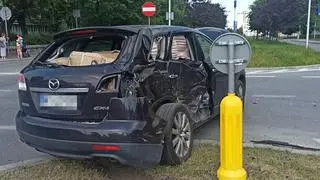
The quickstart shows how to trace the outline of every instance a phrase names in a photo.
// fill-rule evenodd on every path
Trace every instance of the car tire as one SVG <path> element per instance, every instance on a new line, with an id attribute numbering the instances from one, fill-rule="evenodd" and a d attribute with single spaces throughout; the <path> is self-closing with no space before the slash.
<path id="1" fill-rule="evenodd" d="M 243 108 L 245 103 L 246 98 L 245 100 L 246 94 L 246 87 L 243 81 L 239 80 L 236 82 L 236 87 L 235 92 L 237 96 L 241 99 L 243 103 Z"/>
<path id="2" fill-rule="evenodd" d="M 193 145 L 193 141 L 192 122 L 190 114 L 188 110 L 184 105 L 175 103 L 172 103 L 163 105 L 158 109 L 157 114 L 159 117 L 167 122 L 164 132 L 164 140 L 163 145 L 164 147 L 161 162 L 161 164 L 174 165 L 181 164 L 187 160 L 191 155 Z"/>

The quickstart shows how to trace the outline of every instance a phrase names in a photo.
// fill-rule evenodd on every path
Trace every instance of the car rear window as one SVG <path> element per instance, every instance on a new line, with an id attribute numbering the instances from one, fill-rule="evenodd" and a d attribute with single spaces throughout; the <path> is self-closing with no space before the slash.
<path id="1" fill-rule="evenodd" d="M 39 60 L 45 62 L 55 63 L 59 65 L 70 66 L 87 66 L 101 64 L 106 64 L 114 62 L 117 60 L 121 52 L 124 47 L 125 41 L 129 38 L 122 35 L 106 35 L 102 36 L 77 37 L 72 37 L 65 39 L 61 40 L 57 40 L 44 54 Z"/>

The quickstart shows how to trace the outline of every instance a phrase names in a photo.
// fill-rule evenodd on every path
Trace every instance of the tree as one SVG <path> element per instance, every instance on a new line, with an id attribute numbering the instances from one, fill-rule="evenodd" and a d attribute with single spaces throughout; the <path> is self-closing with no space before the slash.
<path id="1" fill-rule="evenodd" d="M 249 14 L 250 22 L 249 22 L 251 30 L 256 30 L 257 32 L 268 33 L 272 36 L 276 35 L 277 32 L 279 32 L 291 34 L 298 31 L 300 19 L 305 14 L 307 5 L 307 0 L 256 0 L 250 8 L 251 10 Z"/>
<path id="2" fill-rule="evenodd" d="M 24 1 L 18 0 L 10 0 L 3 3 L 3 4 L 9 7 L 12 11 L 12 17 L 9 23 L 10 24 L 17 20 L 21 28 L 23 36 L 28 34 L 28 31 L 26 27 L 26 18 L 32 16 L 34 10 L 36 6 L 38 0 L 22 0 Z"/>
<path id="3" fill-rule="evenodd" d="M 205 1 L 201 2 L 195 2 L 191 3 L 188 7 L 188 11 L 187 18 L 189 24 L 194 27 L 209 26 L 221 28 L 225 28 L 227 21 L 227 16 L 225 12 L 225 8 L 221 7 L 221 5 L 219 4 L 212 4 L 212 3 L 208 1 Z"/>
<path id="4" fill-rule="evenodd" d="M 241 35 L 244 35 L 243 27 L 241 27 L 237 29 L 237 33 Z"/>
<path id="5" fill-rule="evenodd" d="M 56 32 L 75 27 L 75 20 L 72 13 L 72 9 L 80 9 L 81 15 L 79 19 L 79 26 L 93 26 L 139 24 L 147 24 L 148 19 L 142 15 L 141 7 L 146 0 L 62 0 L 3 0 L 5 6 L 9 6 L 13 13 L 13 17 L 9 23 L 9 25 L 16 21 L 18 22 L 21 27 L 24 36 L 28 35 L 27 23 L 41 24 L 49 27 L 52 32 Z M 218 4 L 212 4 L 207 0 L 194 0 L 190 1 L 184 0 L 175 0 L 172 4 L 172 10 L 175 14 L 174 18 L 173 25 L 198 26 L 208 26 L 225 27 L 226 19 L 225 10 Z M 151 24 L 167 24 L 166 18 L 166 13 L 168 10 L 168 0 L 157 0 L 155 3 L 158 10 L 155 16 L 151 18 Z"/>

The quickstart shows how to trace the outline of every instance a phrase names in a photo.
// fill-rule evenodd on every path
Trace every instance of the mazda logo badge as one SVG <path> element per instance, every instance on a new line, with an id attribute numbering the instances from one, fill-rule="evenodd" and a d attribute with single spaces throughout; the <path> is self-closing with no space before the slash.
<path id="1" fill-rule="evenodd" d="M 49 89 L 54 90 L 55 90 L 59 89 L 60 85 L 60 83 L 58 79 L 50 79 L 48 85 Z"/>

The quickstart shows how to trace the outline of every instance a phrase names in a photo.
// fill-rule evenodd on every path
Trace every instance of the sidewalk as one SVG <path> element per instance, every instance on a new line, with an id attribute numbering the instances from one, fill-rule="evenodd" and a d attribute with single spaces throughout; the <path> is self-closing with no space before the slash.
<path id="1" fill-rule="evenodd" d="M 3 62 L 8 62 L 19 61 L 19 60 L 16 55 L 15 52 L 9 52 L 9 53 L 5 60 L 1 59 L 1 56 L 0 59 L 0 63 Z M 30 60 L 34 58 L 37 54 L 33 52 L 30 52 L 30 57 L 23 58 L 23 60 Z"/>

